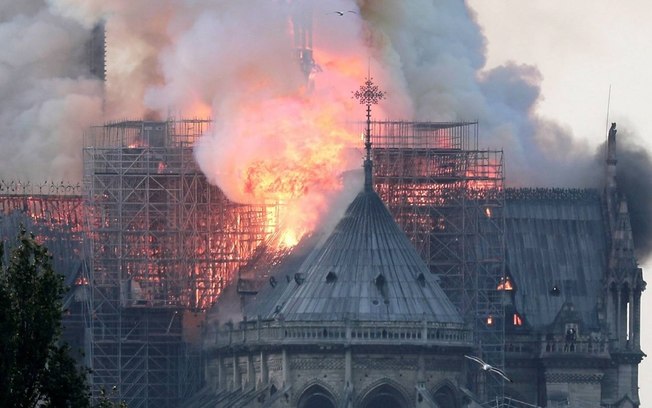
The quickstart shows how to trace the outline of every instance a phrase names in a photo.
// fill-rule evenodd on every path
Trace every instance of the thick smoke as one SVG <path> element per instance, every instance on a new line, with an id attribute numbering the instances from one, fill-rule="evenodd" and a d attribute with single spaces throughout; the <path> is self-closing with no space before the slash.
<path id="1" fill-rule="evenodd" d="M 149 88 L 163 83 L 160 66 L 162 54 L 171 46 L 171 38 L 185 27 L 184 17 L 190 20 L 189 24 L 200 15 L 200 1 L 194 6 L 173 0 L 142 0 L 138 1 L 122 0 L 47 0 L 51 10 L 60 16 L 89 28 L 100 21 L 105 21 L 107 50 L 106 61 L 105 117 L 109 120 L 132 119 L 162 119 L 177 112 L 169 111 L 155 112 L 144 103 L 145 94 Z M 184 101 L 180 100 L 178 106 Z"/>
<path id="2" fill-rule="evenodd" d="M 315 179 L 312 183 L 290 177 L 273 180 L 302 186 L 296 190 L 311 207 L 325 205 L 309 195 L 322 189 L 336 174 L 359 166 L 359 155 L 344 155 L 336 163 L 331 157 L 337 153 L 322 146 L 360 143 L 345 123 L 363 118 L 364 111 L 350 97 L 369 71 L 388 97 L 374 110 L 374 118 L 445 121 L 476 120 L 480 122 L 480 146 L 504 150 L 508 186 L 601 186 L 604 162 L 596 159 L 588 147 L 574 140 L 568 129 L 536 114 L 542 76 L 535 67 L 513 63 L 485 70 L 485 39 L 468 5 L 457 0 L 335 0 L 327 2 L 313 0 L 187 1 L 165 0 L 28 0 L 0 5 L 0 38 L 5 46 L 0 53 L 0 125 L 5 143 L 0 155 L 2 176 L 78 178 L 81 166 L 79 143 L 84 127 L 100 122 L 101 88 L 80 63 L 89 28 L 101 20 L 107 21 L 107 81 L 105 89 L 105 119 L 152 117 L 213 117 L 215 126 L 197 147 L 197 161 L 210 180 L 220 185 L 232 198 L 242 201 L 251 199 L 233 179 L 260 185 L 267 183 L 256 173 L 246 173 L 241 163 L 253 163 L 265 171 L 278 173 L 274 156 L 291 169 Z M 650 165 L 648 154 L 620 143 L 619 181 L 630 197 L 637 242 L 648 249 L 645 187 L 636 180 L 648 180 Z M 291 20 L 312 22 L 316 69 L 312 76 L 313 85 L 308 86 L 295 58 Z"/>
<path id="3" fill-rule="evenodd" d="M 15 38 L 23 38 L 23 57 L 40 62 L 35 70 L 26 69 L 29 61 L 8 63 L 1 77 L 16 76 L 3 82 L 7 94 L 3 125 L 9 135 L 20 135 L 18 116 L 26 116 L 24 99 L 29 94 L 33 119 L 20 120 L 31 124 L 29 137 L 14 136 L 6 157 L 19 158 L 31 151 L 34 161 L 50 167 L 76 167 L 70 173 L 79 174 L 78 144 L 66 143 L 66 135 L 81 134 L 79 127 L 99 122 L 99 115 L 79 115 L 79 105 L 96 111 L 99 106 L 97 83 L 80 80 L 79 58 L 70 58 L 82 48 L 89 27 L 104 18 L 107 26 L 107 60 L 106 119 L 136 118 L 156 113 L 155 117 L 182 116 L 213 116 L 217 125 L 214 136 L 206 140 L 197 157 L 211 180 L 233 176 L 232 152 L 253 157 L 278 151 L 275 143 L 237 130 L 282 114 L 294 119 L 305 115 L 305 108 L 297 104 L 284 113 L 273 109 L 281 99 L 299 93 L 304 79 L 292 54 L 293 41 L 288 29 L 288 18 L 303 13 L 314 22 L 314 47 L 319 50 L 314 92 L 308 97 L 318 105 L 325 100 L 342 107 L 331 115 L 348 120 L 357 118 L 349 93 L 357 87 L 369 64 L 373 75 L 388 92 L 388 99 L 376 112 L 377 117 L 424 120 L 479 120 L 483 146 L 506 149 L 508 181 L 513 185 L 584 185 L 591 172 L 577 158 L 581 149 L 562 128 L 535 115 L 541 77 L 534 66 L 508 65 L 484 73 L 484 39 L 470 11 L 462 2 L 449 0 L 371 1 L 338 0 L 326 4 L 317 1 L 289 2 L 266 0 L 247 2 L 218 1 L 210 3 L 147 1 L 49 0 L 47 4 L 34 0 L 4 7 L 6 44 L 16 44 Z M 60 29 L 68 43 L 56 42 L 62 36 L 42 34 L 39 39 L 28 44 L 30 27 L 45 27 L 49 25 Z M 247 115 L 237 115 L 241 105 L 255 101 L 259 106 Z M 6 169 L 28 169 L 13 162 Z M 566 177 L 572 162 L 576 177 Z M 59 103 L 59 118 L 51 102 Z M 12 89 L 24 89 L 23 98 Z M 333 11 L 347 11 L 343 17 Z M 40 137 L 46 128 L 49 137 Z M 541 168 L 557 169 L 543 173 Z M 94 103 L 83 101 L 90 96 Z"/>
<path id="4" fill-rule="evenodd" d="M 77 23 L 53 14 L 41 0 L 25 0 L 17 2 L 4 2 L 0 7 L 0 41 L 3 45 L 0 51 L 0 128 L 2 132 L 2 147 L 0 151 L 0 173 L 4 179 L 20 179 L 24 181 L 64 180 L 78 183 L 81 179 L 81 143 L 83 131 L 90 125 L 101 120 L 101 82 L 90 78 L 88 68 L 83 64 L 85 44 L 89 37 L 89 31 Z"/>
<path id="5" fill-rule="evenodd" d="M 391 56 L 392 78 L 400 78 L 414 107 L 414 119 L 441 121 L 476 120 L 480 122 L 481 146 L 505 150 L 506 159 L 506 175 L 509 185 L 560 186 L 584 185 L 592 179 L 591 156 L 586 147 L 573 140 L 571 133 L 553 122 L 538 116 L 535 111 L 540 95 L 541 74 L 534 66 L 510 64 L 485 71 L 485 40 L 469 9 L 463 2 L 447 0 L 418 0 L 399 2 L 387 0 L 360 1 L 361 10 L 369 28 L 372 46 L 381 49 L 383 55 Z"/>
<path id="6" fill-rule="evenodd" d="M 652 252 L 652 204 L 652 159 L 651 154 L 638 144 L 634 136 L 626 131 L 619 131 L 617 136 L 618 140 L 618 151 L 617 155 L 618 161 L 616 178 L 619 190 L 626 197 L 630 214 L 633 235 L 639 260 L 644 261 Z"/>

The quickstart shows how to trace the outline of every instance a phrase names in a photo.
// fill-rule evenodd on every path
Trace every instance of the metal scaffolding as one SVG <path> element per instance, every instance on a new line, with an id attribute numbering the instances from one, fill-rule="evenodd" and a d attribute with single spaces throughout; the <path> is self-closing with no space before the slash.
<path id="1" fill-rule="evenodd" d="M 385 122 L 373 122 L 371 129 L 376 190 L 414 244 L 433 273 L 439 277 L 441 286 L 469 324 L 474 328 L 475 343 L 484 360 L 498 367 L 504 366 L 504 316 L 502 294 L 497 288 L 504 276 L 504 185 L 502 151 L 478 150 L 478 123 Z M 502 383 L 483 383 L 483 378 L 471 381 L 477 384 L 479 393 L 491 398 L 501 393 Z"/>
<path id="2" fill-rule="evenodd" d="M 209 185 L 193 160 L 192 146 L 211 124 L 203 119 L 162 122 L 123 121 L 92 128 L 85 137 L 83 196 L 78 187 L 47 183 L 32 185 L 0 181 L 0 212 L 5 229 L 30 221 L 45 244 L 62 259 L 75 260 L 75 265 L 61 266 L 78 289 L 74 299 L 87 306 L 86 321 L 79 325 L 77 344 L 86 343 L 87 364 L 92 368 L 93 393 L 117 387 L 115 397 L 126 401 L 130 407 L 171 407 L 201 384 L 201 375 L 192 341 L 199 338 L 202 311 L 211 306 L 238 268 L 253 257 L 256 249 L 273 231 L 280 209 L 276 206 L 248 206 L 231 203 L 217 187 Z M 502 151 L 478 150 L 478 126 L 471 123 L 373 122 L 371 129 L 376 189 L 424 258 L 433 273 L 439 276 L 442 287 L 474 329 L 476 345 L 484 360 L 496 366 L 503 366 L 503 304 L 498 284 L 504 276 L 504 200 Z M 480 377 L 471 380 L 480 386 L 476 390 L 488 397 L 499 396 L 501 384 L 484 384 Z"/>
<path id="3" fill-rule="evenodd" d="M 80 362 L 84 359 L 86 319 L 88 315 L 83 309 L 88 295 L 88 266 L 85 259 L 83 221 L 84 211 L 79 186 L 51 182 L 38 184 L 24 183 L 13 181 L 0 180 L 0 241 L 4 241 L 9 247 L 13 246 L 20 228 L 24 228 L 28 233 L 33 233 L 39 243 L 45 245 L 52 257 L 53 269 L 64 277 L 64 286 L 70 288 L 63 298 L 63 309 L 62 324 L 64 328 L 62 337 L 70 346 L 73 354 Z M 9 257 L 9 251 L 5 251 L 5 257 Z"/>
<path id="4" fill-rule="evenodd" d="M 193 376 L 187 373 L 188 344 L 200 336 L 201 311 L 211 306 L 234 273 L 251 255 L 266 234 L 266 208 L 232 203 L 217 187 L 210 185 L 195 164 L 191 147 L 211 124 L 205 120 L 171 120 L 165 122 L 123 121 L 92 128 L 85 137 L 84 158 L 84 185 L 86 206 L 89 210 L 88 231 L 92 243 L 89 256 L 91 264 L 91 354 L 93 390 L 117 388 L 116 397 L 127 402 L 129 407 L 172 407 L 197 384 L 187 384 Z"/>

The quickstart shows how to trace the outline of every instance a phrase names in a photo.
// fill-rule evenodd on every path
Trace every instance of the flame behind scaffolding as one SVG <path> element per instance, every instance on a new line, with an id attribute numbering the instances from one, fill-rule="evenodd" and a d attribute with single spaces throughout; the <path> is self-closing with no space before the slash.
<path id="1" fill-rule="evenodd" d="M 84 194 L 47 196 L 39 193 L 53 186 L 34 187 L 28 191 L 14 183 L 0 201 L 4 213 L 18 209 L 31 215 L 37 225 L 51 223 L 52 230 L 65 226 L 82 241 L 82 233 L 90 240 L 85 256 L 77 256 L 90 262 L 89 275 L 79 283 L 90 282 L 91 350 L 88 357 L 92 362 L 95 386 L 121 384 L 120 397 L 133 402 L 143 401 L 145 392 L 163 405 L 170 403 L 169 389 L 178 385 L 180 347 L 184 336 L 181 315 L 209 308 L 240 267 L 254 258 L 273 263 L 284 256 L 259 256 L 260 244 L 273 237 L 284 240 L 275 229 L 284 209 L 277 203 L 242 205 L 231 202 L 218 188 L 210 185 L 195 164 L 191 148 L 211 123 L 202 119 L 163 122 L 121 121 L 94 128 L 86 135 L 84 154 Z M 373 122 L 371 128 L 376 189 L 434 273 L 439 276 L 443 289 L 471 323 L 485 322 L 487 316 L 501 316 L 495 288 L 503 272 L 502 208 L 503 204 L 502 152 L 478 150 L 476 123 Z M 487 360 L 500 365 L 501 353 L 490 348 L 503 340 L 495 325 L 475 330 L 483 339 L 483 354 Z M 289 246 L 266 246 L 265 250 L 284 254 Z M 143 380 L 141 367 L 166 367 L 160 374 L 150 369 Z M 269 265 L 258 265 L 255 269 L 263 272 Z M 7 194 L 22 188 L 21 194 Z"/>
<path id="2" fill-rule="evenodd" d="M 36 241 L 44 245 L 52 256 L 53 269 L 63 275 L 65 286 L 71 288 L 66 294 L 63 300 L 64 313 L 62 321 L 64 327 L 63 338 L 71 347 L 71 351 L 81 360 L 84 356 L 82 351 L 85 346 L 84 332 L 89 323 L 84 319 L 88 316 L 83 309 L 89 293 L 88 281 L 88 271 L 84 247 L 85 241 L 84 216 L 85 212 L 79 186 L 48 182 L 49 183 L 33 184 L 2 180 L 0 184 L 0 240 L 5 242 L 10 249 L 14 245 L 19 227 L 34 234 Z M 5 256 L 9 257 L 9 251 L 5 251 Z"/>
<path id="3" fill-rule="evenodd" d="M 190 309 L 205 309 L 214 302 L 237 268 L 250 256 L 269 230 L 265 223 L 268 217 L 264 206 L 242 205 L 230 202 L 218 188 L 210 185 L 195 165 L 191 147 L 211 123 L 205 119 L 161 122 L 123 121 L 95 128 L 87 135 L 85 153 L 85 183 L 88 207 L 93 209 L 89 226 L 93 241 L 93 269 L 97 285 L 120 289 L 120 296 L 106 294 L 107 298 L 120 303 L 122 307 L 182 307 Z"/>

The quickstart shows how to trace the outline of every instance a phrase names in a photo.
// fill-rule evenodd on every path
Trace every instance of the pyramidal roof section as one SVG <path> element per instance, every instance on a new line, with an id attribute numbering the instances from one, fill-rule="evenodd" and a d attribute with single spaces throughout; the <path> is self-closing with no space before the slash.
<path id="1" fill-rule="evenodd" d="M 403 231 L 399 227 L 373 188 L 371 148 L 371 106 L 376 104 L 386 96 L 373 82 L 369 74 L 364 84 L 353 96 L 366 108 L 366 119 L 364 172 L 365 176 L 364 190 L 356 197 L 323 246 L 314 250 L 299 268 L 294 279 L 267 292 L 258 304 L 267 310 L 258 309 L 258 315 L 273 319 L 282 317 L 289 321 L 340 321 L 344 320 L 386 322 L 405 321 L 422 321 L 444 323 L 461 323 L 462 319 Z"/>
<path id="2" fill-rule="evenodd" d="M 286 285 L 279 285 L 276 289 L 283 291 L 276 299 L 275 306 L 261 314 L 268 318 L 283 318 L 288 321 L 339 321 L 343 320 L 372 321 L 422 321 L 446 323 L 461 323 L 462 319 L 437 282 L 405 234 L 396 223 L 382 201 L 374 191 L 365 189 L 354 200 L 323 246 L 317 249 L 298 270 L 295 278 Z"/>

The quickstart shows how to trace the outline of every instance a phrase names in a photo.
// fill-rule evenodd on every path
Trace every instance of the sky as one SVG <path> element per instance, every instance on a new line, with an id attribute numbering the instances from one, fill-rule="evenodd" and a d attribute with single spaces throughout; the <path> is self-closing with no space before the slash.
<path id="1" fill-rule="evenodd" d="M 511 0 L 467 0 L 467 4 L 477 13 L 476 18 L 486 38 L 486 70 L 509 61 L 537 66 L 542 78 L 541 86 L 542 96 L 537 107 L 538 114 L 553 119 L 572 133 L 574 138 L 587 141 L 589 145 L 597 146 L 605 140 L 607 122 L 618 122 L 619 135 L 638 138 L 637 143 L 652 151 L 649 98 L 652 91 L 652 24 L 652 8 L 649 2 L 641 0 L 622 2 L 607 0 L 590 1 L 586 0 L 563 1 L 557 0 L 535 1 Z M 652 401 L 652 368 L 652 361 L 648 357 L 640 366 L 639 380 L 641 405 L 648 406 Z M 652 327 L 645 319 L 652 311 L 652 295 L 644 292 L 642 318 L 642 349 L 649 354 L 652 349 Z M 652 269 L 652 259 L 641 260 L 644 276 Z"/>

